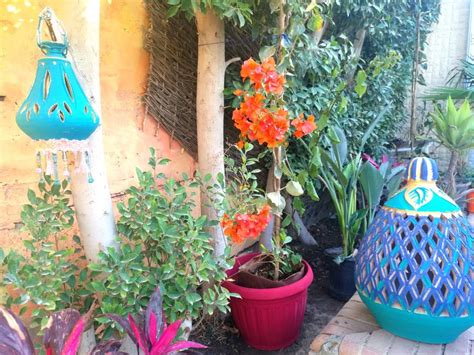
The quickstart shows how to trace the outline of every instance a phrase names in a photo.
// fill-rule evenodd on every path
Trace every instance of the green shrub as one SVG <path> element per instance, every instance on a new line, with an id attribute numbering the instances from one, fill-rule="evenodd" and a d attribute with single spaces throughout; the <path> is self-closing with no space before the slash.
<path id="1" fill-rule="evenodd" d="M 207 221 L 206 216 L 194 217 L 192 213 L 195 206 L 193 190 L 200 187 L 198 183 L 183 173 L 180 182 L 157 171 L 157 166 L 168 164 L 168 159 L 155 160 L 155 151 L 151 148 L 152 156 L 148 164 L 153 168 L 149 171 L 137 170 L 139 185 L 130 187 L 127 191 L 127 201 L 118 205 L 120 216 L 118 223 L 120 250 L 109 249 L 100 254 L 100 263 L 89 265 L 96 277 L 103 278 L 91 285 L 93 290 L 99 294 L 102 300 L 101 311 L 120 314 L 135 313 L 146 305 L 150 296 L 158 284 L 162 289 L 164 311 L 172 323 L 178 319 L 196 319 L 206 314 L 212 314 L 216 308 L 225 313 L 228 309 L 229 292 L 220 286 L 219 282 L 225 279 L 225 271 L 229 266 L 221 259 L 219 264 L 213 257 L 212 239 L 206 229 L 217 222 Z M 202 287 L 209 282 L 210 287 Z"/>
<path id="2" fill-rule="evenodd" d="M 0 248 L 0 257 L 4 273 L 1 282 L 1 286 L 11 286 L 16 296 L 8 295 L 6 303 L 7 307 L 14 305 L 20 306 L 20 315 L 24 313 L 29 307 L 34 306 L 30 327 L 44 329 L 49 316 L 52 312 L 68 308 L 74 308 L 85 312 L 92 303 L 92 298 L 85 285 L 89 281 L 88 269 L 80 269 L 79 265 L 86 262 L 79 236 L 73 236 L 73 246 L 69 246 L 71 243 L 67 234 L 74 223 L 74 211 L 70 206 L 70 193 L 66 180 L 59 184 L 54 184 L 50 176 L 45 176 L 44 181 L 39 183 L 39 195 L 32 190 L 28 190 L 28 196 L 29 204 L 24 205 L 21 214 L 23 229 L 29 234 L 23 241 L 26 252 L 23 256 L 12 250 L 6 255 Z"/>

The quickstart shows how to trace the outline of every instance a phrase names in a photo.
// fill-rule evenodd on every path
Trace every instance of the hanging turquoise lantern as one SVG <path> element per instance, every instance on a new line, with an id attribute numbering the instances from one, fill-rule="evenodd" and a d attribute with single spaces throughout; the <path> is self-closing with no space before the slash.
<path id="1" fill-rule="evenodd" d="M 415 158 L 410 162 L 406 186 L 390 198 L 377 214 L 361 243 L 356 259 L 356 284 L 359 295 L 382 327 L 396 335 L 413 340 L 430 343 L 448 343 L 453 341 L 463 332 L 474 325 L 474 235 L 459 207 L 453 200 L 436 186 L 438 171 L 434 160 L 426 158 Z"/>
<path id="2" fill-rule="evenodd" d="M 69 176 L 68 160 L 73 152 L 77 168 L 84 167 L 89 171 L 89 180 L 92 180 L 89 169 L 90 161 L 90 155 L 87 149 L 87 140 L 100 124 L 99 116 L 95 112 L 83 90 L 75 74 L 72 64 L 66 57 L 69 45 L 66 34 L 55 17 L 51 9 L 47 8 L 40 14 L 37 32 L 37 44 L 46 57 L 38 59 L 38 65 L 35 79 L 29 95 L 20 107 L 16 117 L 17 124 L 23 132 L 36 141 L 46 142 L 48 148 L 37 152 L 38 171 L 41 175 L 44 170 L 58 179 L 57 166 L 59 161 L 63 161 L 65 175 Z M 53 29 L 54 25 L 58 26 L 61 30 L 62 41 L 42 41 L 42 25 L 44 21 L 48 26 L 52 39 L 57 39 Z"/>

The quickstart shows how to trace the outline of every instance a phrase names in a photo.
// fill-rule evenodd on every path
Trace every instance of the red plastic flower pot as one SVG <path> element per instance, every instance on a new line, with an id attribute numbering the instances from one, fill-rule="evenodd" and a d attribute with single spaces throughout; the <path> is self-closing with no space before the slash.
<path id="1" fill-rule="evenodd" d="M 468 213 L 474 213 L 474 191 L 472 191 L 467 194 L 467 201 L 468 199 L 467 205 L 467 209 Z"/>
<path id="2" fill-rule="evenodd" d="M 245 342 L 256 349 L 265 350 L 276 350 L 288 347 L 298 338 L 303 321 L 307 298 L 307 290 L 313 279 L 313 271 L 307 262 L 303 260 L 306 272 L 303 278 L 289 285 L 275 288 L 261 289 L 242 287 L 228 280 L 222 283 L 230 292 L 239 294 L 242 298 L 231 298 L 230 303 L 231 311 L 234 322 Z M 231 278 L 237 271 L 239 267 L 259 253 L 252 253 L 238 257 L 233 268 L 227 271 L 227 275 Z"/>

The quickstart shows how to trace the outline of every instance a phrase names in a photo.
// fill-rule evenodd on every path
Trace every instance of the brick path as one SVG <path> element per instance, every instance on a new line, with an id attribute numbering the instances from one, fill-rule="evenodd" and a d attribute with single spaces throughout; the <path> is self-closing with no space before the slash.
<path id="1" fill-rule="evenodd" d="M 474 326 L 458 337 L 456 341 L 450 344 L 435 345 L 416 342 L 395 336 L 379 327 L 374 318 L 363 303 L 356 293 L 312 342 L 309 355 L 425 355 L 474 355 Z"/>

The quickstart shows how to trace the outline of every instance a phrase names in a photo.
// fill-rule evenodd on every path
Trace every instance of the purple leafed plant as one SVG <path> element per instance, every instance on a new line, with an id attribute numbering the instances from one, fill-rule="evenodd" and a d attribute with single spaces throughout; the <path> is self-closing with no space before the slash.
<path id="1" fill-rule="evenodd" d="M 124 329 L 135 344 L 142 350 L 145 355 L 163 355 L 189 348 L 207 348 L 204 345 L 190 341 L 179 340 L 174 342 L 180 327 L 182 321 L 179 320 L 167 326 L 162 310 L 162 298 L 158 287 L 154 292 L 151 297 L 143 319 L 143 315 L 139 315 L 135 318 L 130 314 L 125 318 L 115 314 L 106 314 L 105 316 L 115 321 Z"/>
<path id="2" fill-rule="evenodd" d="M 47 355 L 75 355 L 79 347 L 81 335 L 85 325 L 85 321 L 77 310 L 70 309 L 66 309 L 53 313 L 46 326 L 43 342 Z M 0 305 L 0 354 L 5 355 L 35 355 L 33 343 L 29 334 L 22 322 L 9 310 Z"/>

